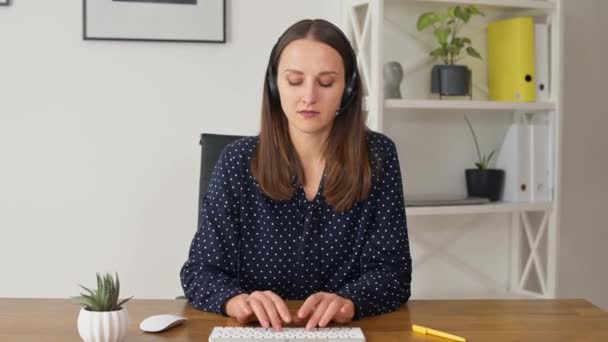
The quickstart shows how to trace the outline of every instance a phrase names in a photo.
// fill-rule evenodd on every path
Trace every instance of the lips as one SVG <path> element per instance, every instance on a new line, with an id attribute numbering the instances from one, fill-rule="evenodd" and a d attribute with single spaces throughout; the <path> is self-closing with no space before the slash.
<path id="1" fill-rule="evenodd" d="M 298 111 L 298 113 L 307 118 L 315 117 L 316 116 L 320 114 L 320 112 L 312 110 L 304 110 L 302 111 Z"/>

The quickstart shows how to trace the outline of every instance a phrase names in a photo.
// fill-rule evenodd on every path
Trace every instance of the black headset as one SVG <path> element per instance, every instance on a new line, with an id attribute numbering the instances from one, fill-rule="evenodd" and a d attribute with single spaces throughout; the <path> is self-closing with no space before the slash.
<path id="1" fill-rule="evenodd" d="M 353 69 L 350 77 L 346 80 L 346 84 L 341 101 L 340 108 L 336 113 L 337 115 L 343 112 L 352 102 L 356 97 L 359 92 L 357 78 L 358 80 L 358 69 L 356 55 L 349 41 L 343 32 L 336 26 L 330 22 L 326 22 L 341 36 L 349 50 L 352 69 Z M 273 66 L 272 59 L 276 52 L 278 44 L 283 36 L 281 36 L 272 48 L 269 60 L 267 71 L 268 90 L 271 103 L 278 105 L 280 104 L 280 97 L 278 87 L 276 81 L 276 75 L 277 73 Z"/>

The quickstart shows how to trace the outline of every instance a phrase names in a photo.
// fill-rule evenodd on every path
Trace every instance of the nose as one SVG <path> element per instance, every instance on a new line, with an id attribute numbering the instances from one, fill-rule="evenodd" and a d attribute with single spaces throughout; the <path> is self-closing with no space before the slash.
<path id="1" fill-rule="evenodd" d="M 317 99 L 317 87 L 314 81 L 309 81 L 311 82 L 306 82 L 303 88 L 302 101 L 304 104 L 308 105 L 316 103 Z"/>

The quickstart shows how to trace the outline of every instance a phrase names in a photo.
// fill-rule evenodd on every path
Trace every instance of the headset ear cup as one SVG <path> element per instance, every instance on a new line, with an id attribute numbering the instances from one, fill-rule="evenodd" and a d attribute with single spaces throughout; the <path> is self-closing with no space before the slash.
<path id="1" fill-rule="evenodd" d="M 273 70 L 271 65 L 269 65 L 267 71 L 267 76 L 268 90 L 271 103 L 275 104 L 280 102 L 279 101 L 279 95 L 277 85 L 275 79 Z"/>
<path id="2" fill-rule="evenodd" d="M 274 71 L 273 64 L 273 59 L 277 52 L 278 45 L 280 41 L 281 37 L 280 37 L 275 44 L 272 49 L 270 54 L 269 59 L 267 70 L 267 77 L 266 75 L 267 80 L 270 103 L 276 105 L 280 104 L 280 97 Z"/>
<path id="3" fill-rule="evenodd" d="M 341 112 L 347 108 L 355 98 L 357 94 L 357 90 L 355 89 L 357 86 L 357 73 L 358 72 L 354 71 L 353 72 L 344 91 L 344 93 L 341 101 L 341 105 L 340 112 Z"/>

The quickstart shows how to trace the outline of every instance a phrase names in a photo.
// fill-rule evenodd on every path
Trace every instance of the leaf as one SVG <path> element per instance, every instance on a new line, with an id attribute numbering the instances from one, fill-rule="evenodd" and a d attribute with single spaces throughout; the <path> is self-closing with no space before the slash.
<path id="1" fill-rule="evenodd" d="M 96 273 L 97 283 L 97 287 L 98 291 L 103 287 L 102 283 L 102 279 L 100 273 Z"/>
<path id="2" fill-rule="evenodd" d="M 448 64 L 447 59 L 447 54 L 446 50 L 442 47 L 439 47 L 430 52 L 430 55 L 433 57 L 440 58 L 443 60 L 444 64 Z"/>
<path id="3" fill-rule="evenodd" d="M 455 7 L 449 7 L 447 13 L 448 11 L 448 15 L 452 18 L 456 17 L 455 12 Z"/>
<path id="4" fill-rule="evenodd" d="M 465 13 L 461 7 L 460 6 L 456 6 L 454 12 L 455 16 L 460 19 L 464 21 L 465 21 Z"/>
<path id="5" fill-rule="evenodd" d="M 469 5 L 467 8 L 466 6 L 465 13 L 465 20 L 466 18 L 465 22 L 468 23 L 473 14 L 471 9 Z"/>
<path id="6" fill-rule="evenodd" d="M 460 40 L 461 40 L 463 44 L 472 44 L 471 39 L 467 37 L 461 37 Z"/>
<path id="7" fill-rule="evenodd" d="M 102 301 L 103 308 L 104 306 L 105 311 L 110 311 L 112 308 L 112 302 L 114 287 L 113 280 L 110 274 L 106 273 L 104 281 L 105 281 L 105 295 L 103 303 Z"/>
<path id="8" fill-rule="evenodd" d="M 470 46 L 466 48 L 466 51 L 468 54 L 469 55 L 476 58 L 481 59 L 481 55 L 472 47 Z"/>
<path id="9" fill-rule="evenodd" d="M 77 298 L 84 300 L 88 300 L 90 301 L 94 300 L 94 296 L 89 295 L 82 293 L 80 293 L 81 296 Z"/>
<path id="10" fill-rule="evenodd" d="M 78 285 L 86 291 L 91 295 L 93 296 L 96 294 L 93 291 L 82 285 Z"/>
<path id="11" fill-rule="evenodd" d="M 447 39 L 450 33 L 451 33 L 451 29 L 449 28 L 436 28 L 434 31 L 434 33 L 438 40 L 441 45 L 442 45 L 447 43 Z"/>
<path id="12" fill-rule="evenodd" d="M 99 302 L 95 301 L 91 303 L 90 310 L 96 312 L 103 311 L 103 309 L 100 304 Z"/>
<path id="13" fill-rule="evenodd" d="M 477 139 L 477 137 L 468 117 L 465 115 L 464 117 L 467 124 L 472 134 L 478 157 L 479 162 L 481 163 L 483 162 L 480 151 L 479 146 Z"/>
<path id="14" fill-rule="evenodd" d="M 439 17 L 436 13 L 432 12 L 426 12 L 421 15 L 418 19 L 417 24 L 417 31 L 421 31 L 427 28 L 427 27 L 431 26 L 440 21 Z"/>
<path id="15" fill-rule="evenodd" d="M 95 301 L 93 297 L 86 295 L 81 293 L 80 301 L 82 305 L 86 307 L 90 307 Z"/>
<path id="16" fill-rule="evenodd" d="M 481 164 L 485 165 L 489 164 L 487 162 L 487 156 L 488 158 L 487 154 L 484 154 L 482 158 L 482 160 Z"/>
<path id="17" fill-rule="evenodd" d="M 117 304 L 117 309 L 120 309 L 124 303 L 125 303 L 134 297 L 132 296 L 130 297 L 125 299 L 121 301 Z"/>
<path id="18" fill-rule="evenodd" d="M 105 311 L 105 304 L 107 301 L 107 295 L 108 297 L 107 290 L 107 281 L 105 275 L 104 276 L 101 282 L 101 286 L 99 290 L 99 303 L 101 311 Z"/>
<path id="19" fill-rule="evenodd" d="M 484 154 L 483 158 L 481 159 L 483 159 L 481 163 L 482 167 L 482 169 L 487 169 L 488 165 L 487 159 L 487 155 Z"/>
<path id="20" fill-rule="evenodd" d="M 461 54 L 462 46 L 454 45 L 453 44 L 452 51 L 452 55 L 455 56 L 459 56 Z"/>
<path id="21" fill-rule="evenodd" d="M 116 278 L 115 285 L 115 292 L 111 302 L 114 310 L 115 310 L 119 309 L 115 307 L 120 306 L 116 303 L 118 303 L 120 291 L 120 283 L 119 278 L 117 273 L 115 273 Z"/>
<path id="22" fill-rule="evenodd" d="M 469 8 L 470 13 L 474 15 L 478 15 L 486 17 L 484 16 L 486 15 L 475 6 L 474 5 L 470 5 Z"/>
<path id="23" fill-rule="evenodd" d="M 439 47 L 430 52 L 430 55 L 434 57 L 445 57 L 446 55 L 446 53 L 443 47 Z"/>
<path id="24" fill-rule="evenodd" d="M 452 55 L 455 56 L 459 56 L 463 47 L 464 47 L 464 42 L 463 44 L 462 39 L 457 37 L 452 40 Z"/>
<path id="25" fill-rule="evenodd" d="M 489 165 L 492 158 L 496 150 L 492 150 L 489 155 L 487 161 L 487 165 Z"/>

